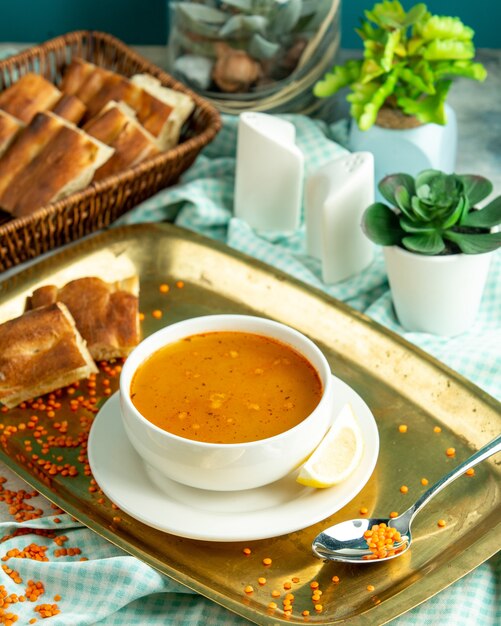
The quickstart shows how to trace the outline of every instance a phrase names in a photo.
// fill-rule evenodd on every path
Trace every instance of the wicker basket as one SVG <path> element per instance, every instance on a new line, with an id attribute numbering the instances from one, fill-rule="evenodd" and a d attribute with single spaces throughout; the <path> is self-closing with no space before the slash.
<path id="1" fill-rule="evenodd" d="M 195 109 L 185 128 L 178 146 L 119 174 L 111 176 L 63 199 L 39 209 L 31 216 L 0 222 L 0 272 L 52 249 L 80 238 L 108 225 L 136 205 L 161 189 L 176 182 L 181 174 L 191 165 L 202 148 L 210 142 L 221 128 L 220 115 L 213 106 L 121 42 L 108 34 L 91 31 L 78 31 L 61 36 L 29 49 L 0 62 L 0 90 L 7 88 L 27 71 L 40 73 L 53 83 L 59 84 L 64 69 L 75 55 L 97 65 L 128 77 L 138 73 L 149 73 L 159 78 L 163 85 L 189 94 L 195 101 Z"/>

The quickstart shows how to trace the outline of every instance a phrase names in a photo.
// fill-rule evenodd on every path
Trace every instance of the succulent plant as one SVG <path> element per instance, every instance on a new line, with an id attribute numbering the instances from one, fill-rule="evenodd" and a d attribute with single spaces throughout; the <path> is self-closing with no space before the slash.
<path id="1" fill-rule="evenodd" d="M 362 227 L 365 233 L 374 243 L 385 246 L 397 245 L 413 252 L 429 255 L 435 255 L 456 253 L 475 254 L 491 251 L 501 246 L 501 232 L 490 231 L 501 224 L 501 195 L 479 210 L 475 205 L 489 196 L 493 189 L 491 181 L 481 176 L 449 174 L 431 169 L 421 172 L 414 178 L 408 174 L 392 174 L 381 180 L 378 185 L 379 191 L 391 206 L 378 202 L 371 205 L 365 210 L 362 219 Z"/>
<path id="2" fill-rule="evenodd" d="M 314 40 L 324 23 L 328 24 L 332 10 L 332 0 L 171 0 L 169 7 L 173 27 L 169 38 L 169 64 L 180 77 L 205 89 L 215 88 L 225 92 L 246 92 L 251 90 L 268 88 L 269 84 L 287 78 L 298 65 L 301 57 L 309 42 Z M 251 80 L 235 80 L 235 71 L 241 65 L 243 78 Z M 221 60 L 214 77 L 211 65 Z M 231 65 L 231 72 L 226 72 L 227 65 Z"/>
<path id="3" fill-rule="evenodd" d="M 356 31 L 364 42 L 364 59 L 350 60 L 343 66 L 337 66 L 313 87 L 316 97 L 328 97 L 338 92 L 341 88 L 349 86 L 352 92 L 346 97 L 351 104 L 350 114 L 357 122 L 361 130 L 367 130 L 376 122 L 379 111 L 385 105 L 398 109 L 408 116 L 413 116 L 423 123 L 446 124 L 444 105 L 453 78 L 458 75 L 482 82 L 488 74 L 482 64 L 471 61 L 476 53 L 472 40 L 475 32 L 456 17 L 430 15 L 425 4 L 416 4 L 407 13 L 398 0 L 384 0 L 365 13 L 366 19 Z"/>

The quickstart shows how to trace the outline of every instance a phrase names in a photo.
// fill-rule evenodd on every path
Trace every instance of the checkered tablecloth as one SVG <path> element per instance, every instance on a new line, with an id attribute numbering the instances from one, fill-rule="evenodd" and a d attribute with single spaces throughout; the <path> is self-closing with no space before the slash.
<path id="1" fill-rule="evenodd" d="M 417 333 L 405 333 L 394 316 L 381 253 L 377 251 L 373 264 L 354 278 L 328 288 L 322 283 L 319 263 L 305 254 L 304 227 L 291 236 L 259 237 L 247 224 L 232 216 L 236 137 L 236 118 L 225 117 L 222 131 L 185 174 L 180 184 L 165 190 L 128 213 L 121 223 L 168 220 L 228 244 L 323 290 L 375 319 L 423 348 L 497 398 L 501 398 L 500 366 L 501 352 L 501 252 L 495 255 L 478 320 L 468 333 L 452 339 Z M 87 560 L 83 561 L 77 556 L 56 556 L 57 545 L 53 539 L 32 533 L 5 539 L 2 544 L 2 555 L 16 549 L 23 550 L 31 541 L 47 547 L 47 562 L 28 559 L 10 559 L 4 563 L 15 570 L 23 580 L 43 581 L 45 591 L 39 602 L 56 603 L 60 612 L 47 622 L 56 626 L 124 626 L 140 624 L 144 626 L 237 626 L 250 623 L 181 586 L 134 558 L 129 556 L 63 514 L 54 515 L 47 503 L 46 516 L 21 526 L 31 528 L 54 528 L 57 536 L 66 535 L 65 547 L 79 547 Z M 501 619 L 500 589 L 501 559 L 495 557 L 425 603 L 392 622 L 393 626 L 433 625 L 450 626 L 499 626 Z M 284 116 L 296 125 L 298 146 L 305 152 L 306 175 L 345 150 L 340 146 L 342 126 L 334 128 L 301 116 Z M 7 608 L 20 617 L 17 624 L 29 624 L 34 617 L 41 619 L 32 602 L 19 602 Z M 19 585 L 2 569 L 2 584 L 8 593 L 20 594 Z M 20 488 L 20 480 L 2 468 L 2 473 L 7 479 L 3 487 L 13 490 Z M 14 534 L 16 527 L 11 521 L 4 521 L 3 537 Z M 0 504 L 2 519 L 10 519 L 4 504 Z"/>

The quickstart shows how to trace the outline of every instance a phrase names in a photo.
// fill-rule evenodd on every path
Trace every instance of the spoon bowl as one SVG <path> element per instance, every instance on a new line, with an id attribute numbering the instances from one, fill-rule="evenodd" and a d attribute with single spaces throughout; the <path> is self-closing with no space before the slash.
<path id="1" fill-rule="evenodd" d="M 469 469 L 494 454 L 501 451 L 501 434 L 443 477 L 423 494 L 412 506 L 399 516 L 394 518 L 362 518 L 345 521 L 335 525 L 321 532 L 314 540 L 312 544 L 312 550 L 315 556 L 322 559 L 351 563 L 370 563 L 386 561 L 402 555 L 410 548 L 412 542 L 411 525 L 416 514 L 440 491 Z M 371 550 L 366 535 L 367 531 L 371 531 L 374 526 L 394 528 L 397 532 L 396 539 L 388 549 L 376 554 Z"/>

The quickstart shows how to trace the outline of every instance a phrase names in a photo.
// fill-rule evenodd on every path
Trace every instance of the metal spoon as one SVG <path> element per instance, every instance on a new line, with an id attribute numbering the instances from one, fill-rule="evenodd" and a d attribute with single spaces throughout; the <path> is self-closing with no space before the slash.
<path id="1" fill-rule="evenodd" d="M 314 540 L 312 544 L 312 550 L 316 556 L 325 560 L 329 560 L 353 563 L 370 563 L 386 561 L 401 555 L 409 549 L 412 540 L 411 531 L 411 524 L 416 514 L 439 492 L 470 468 L 496 453 L 501 451 L 501 434 L 475 453 L 468 459 L 447 474 L 425 492 L 411 507 L 398 517 L 391 519 L 384 518 L 354 519 L 337 524 L 321 532 Z M 389 556 L 374 558 L 364 537 L 364 533 L 373 526 L 382 523 L 394 528 L 401 534 L 401 540 L 392 547 L 393 554 Z"/>

